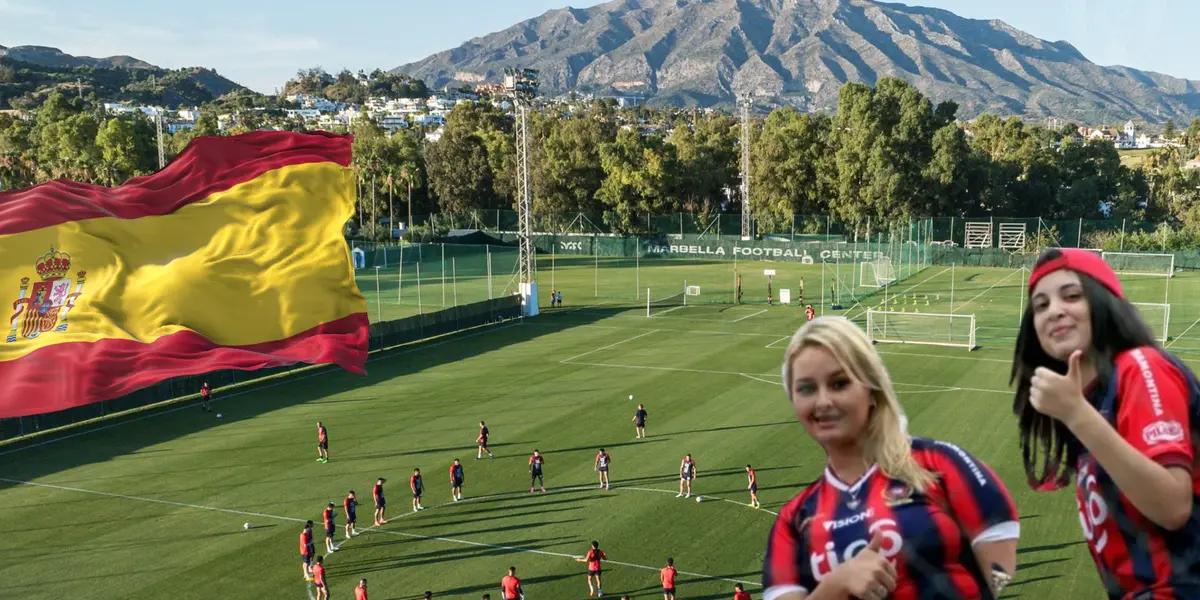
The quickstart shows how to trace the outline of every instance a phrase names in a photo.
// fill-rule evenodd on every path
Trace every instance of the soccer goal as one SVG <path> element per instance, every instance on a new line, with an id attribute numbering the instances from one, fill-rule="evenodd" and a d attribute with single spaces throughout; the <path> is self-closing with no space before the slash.
<path id="1" fill-rule="evenodd" d="M 1119 252 L 1103 252 L 1102 257 L 1113 269 L 1117 274 L 1168 277 L 1174 277 L 1174 254 L 1135 253 Z"/>
<path id="2" fill-rule="evenodd" d="M 880 288 L 893 283 L 897 280 L 894 265 L 890 259 L 879 259 L 874 261 L 860 262 L 858 287 Z"/>
<path id="3" fill-rule="evenodd" d="M 971 350 L 976 347 L 976 322 L 974 314 L 913 313 L 869 309 L 867 313 L 867 325 L 866 330 L 870 339 L 878 343 L 898 343 L 963 347 Z"/>
<path id="4" fill-rule="evenodd" d="M 700 286 L 689 286 L 685 284 L 682 290 L 678 293 L 658 299 L 652 299 L 651 289 L 647 287 L 647 294 L 646 317 L 651 317 L 658 316 L 681 308 L 689 304 L 689 297 L 694 299 L 700 295 Z"/>
<path id="5" fill-rule="evenodd" d="M 1165 343 L 1169 338 L 1169 331 L 1170 313 L 1171 305 L 1164 303 L 1152 303 L 1132 302 L 1133 306 L 1138 310 L 1144 320 L 1156 337 L 1156 338 Z"/>

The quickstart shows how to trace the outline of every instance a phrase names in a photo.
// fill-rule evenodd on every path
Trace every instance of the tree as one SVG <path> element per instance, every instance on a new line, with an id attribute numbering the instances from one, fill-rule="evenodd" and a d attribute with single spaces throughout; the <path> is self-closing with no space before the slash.
<path id="1" fill-rule="evenodd" d="M 932 156 L 923 173 L 929 185 L 926 204 L 916 207 L 918 215 L 949 215 L 962 216 L 964 208 L 969 205 L 974 162 L 964 131 L 953 122 L 949 122 L 935 132 L 932 141 Z"/>
<path id="2" fill-rule="evenodd" d="M 751 209 L 761 231 L 789 231 L 795 214 L 813 214 L 826 212 L 830 180 L 821 174 L 828 166 L 830 119 L 822 115 L 801 114 L 792 107 L 774 110 L 764 121 L 760 134 L 752 141 L 751 182 Z"/>
<path id="3" fill-rule="evenodd" d="M 655 135 L 643 136 L 634 128 L 620 130 L 613 142 L 603 144 L 600 148 L 600 158 L 605 177 L 595 197 L 605 206 L 604 221 L 619 231 L 626 232 L 635 231 L 640 216 L 673 212 L 680 208 L 674 192 L 679 165 L 674 148 Z"/>
<path id="4" fill-rule="evenodd" d="M 11 190 L 33 185 L 35 181 L 34 148 L 31 138 L 32 128 L 22 120 L 5 114 L 0 114 L 0 190 Z"/>
<path id="5" fill-rule="evenodd" d="M 735 186 L 739 174 L 738 123 L 732 116 L 717 114 L 700 117 L 694 120 L 694 124 L 678 123 L 667 141 L 675 148 L 679 161 L 678 183 L 684 211 L 710 213 L 718 209 L 724 196 L 724 189 Z"/>
<path id="6" fill-rule="evenodd" d="M 564 226 L 579 213 L 598 220 L 602 210 L 596 195 L 605 177 L 600 158 L 599 150 L 601 145 L 615 140 L 615 126 L 592 113 L 565 118 L 543 117 L 539 115 L 531 129 L 538 132 L 535 156 L 532 168 L 533 210 L 540 220 Z"/>
<path id="7" fill-rule="evenodd" d="M 487 149 L 483 141 L 478 135 L 460 128 L 451 128 L 447 126 L 441 139 L 427 146 L 425 157 L 430 186 L 437 199 L 439 211 L 454 214 L 463 214 L 475 209 L 486 208 L 496 208 L 491 167 L 488 162 Z"/>
<path id="8" fill-rule="evenodd" d="M 157 166 L 155 149 L 151 144 L 149 127 L 145 123 L 140 129 L 132 118 L 118 118 L 106 119 L 98 129 L 95 141 L 100 160 L 100 166 L 98 170 L 109 185 L 116 185 L 134 176 L 150 173 Z"/>
<path id="9" fill-rule="evenodd" d="M 1178 133 L 1177 128 L 1173 120 L 1168 120 L 1164 127 L 1163 134 L 1162 134 L 1164 139 L 1169 141 L 1173 140 L 1177 137 Z"/>

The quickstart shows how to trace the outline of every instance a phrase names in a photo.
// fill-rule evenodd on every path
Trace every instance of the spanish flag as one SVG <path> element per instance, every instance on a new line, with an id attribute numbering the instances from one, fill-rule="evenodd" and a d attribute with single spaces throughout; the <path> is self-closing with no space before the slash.
<path id="1" fill-rule="evenodd" d="M 199 137 L 161 172 L 112 188 L 59 180 L 20 191 L 0 193 L 0 312 L 0 418 L 41 414 L 113 398 L 171 377 L 226 369 L 249 370 L 298 363 L 334 363 L 357 374 L 364 372 L 368 334 L 366 303 L 356 285 L 342 229 L 354 211 L 350 137 L 326 134 L 257 132 L 233 137 Z"/>

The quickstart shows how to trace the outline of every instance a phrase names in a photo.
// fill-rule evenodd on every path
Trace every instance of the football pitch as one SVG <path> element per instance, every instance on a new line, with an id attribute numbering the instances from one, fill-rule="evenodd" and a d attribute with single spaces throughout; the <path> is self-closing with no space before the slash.
<path id="1" fill-rule="evenodd" d="M 546 309 L 543 315 L 373 354 L 365 378 L 326 368 L 214 395 L 221 420 L 191 404 L 159 410 L 13 448 L 0 448 L 0 524 L 11 552 L 0 566 L 0 596 L 18 598 L 310 598 L 314 591 L 301 577 L 296 541 L 305 519 L 314 520 L 317 554 L 324 554 L 321 510 L 329 500 L 338 504 L 338 551 L 326 560 L 333 598 L 350 598 L 358 578 L 368 578 L 373 599 L 417 599 L 428 589 L 438 598 L 477 599 L 487 591 L 498 597 L 498 582 L 508 566 L 517 566 L 529 600 L 587 597 L 583 565 L 574 561 L 597 539 L 610 559 L 604 573 L 605 597 L 661 598 L 657 572 L 670 555 L 680 571 L 679 598 L 728 599 L 737 581 L 759 598 L 761 561 L 774 512 L 822 472 L 823 454 L 798 425 L 781 388 L 779 368 L 787 338 L 804 321 L 801 308 L 765 304 L 765 281 L 744 282 L 747 305 L 730 305 L 705 292 L 731 283 L 729 263 L 686 262 L 633 272 L 624 264 L 606 270 L 581 260 L 554 265 L 554 287 L 564 290 L 565 308 Z M 886 304 L 883 290 L 859 290 L 862 303 L 846 303 L 843 312 L 861 322 L 866 306 L 906 312 L 975 314 L 979 349 L 879 344 L 915 433 L 957 443 L 994 468 L 1016 496 L 1022 527 L 1017 576 L 1004 598 L 1096 598 L 1103 594 L 1081 534 L 1072 491 L 1033 494 L 1024 483 L 1007 380 L 1024 275 L 1021 270 L 933 265 L 890 287 Z M 1184 271 L 1167 283 L 1164 278 L 1125 278 L 1128 295 L 1137 302 L 1171 301 L 1169 349 L 1200 365 L 1200 305 L 1200 277 Z M 681 291 L 683 278 L 702 289 L 690 305 L 661 307 L 647 318 L 643 288 Z M 821 266 L 752 262 L 744 272 L 778 266 L 778 287 L 804 276 L 811 295 L 819 292 Z M 695 456 L 701 504 L 676 498 L 678 464 L 686 452 Z M 387 477 L 389 524 L 371 528 L 370 488 L 377 477 Z M 351 488 L 359 494 L 359 537 L 343 540 L 341 500 Z M 545 454 L 547 494 L 530 494 L 526 459 L 535 448 Z M 406 479 L 416 467 L 424 473 L 426 511 L 411 513 Z M 612 490 L 598 490 L 592 459 L 600 447 L 612 454 Z M 455 457 L 465 463 L 465 502 L 451 502 L 447 469 Z M 474 442 L 480 419 L 488 422 L 495 459 L 476 460 Z M 749 462 L 758 470 L 762 510 L 749 509 L 744 467 Z M 332 461 L 315 463 L 315 422 L 329 427 Z M 648 409 L 647 439 L 635 440 L 631 417 L 639 401 Z M 544 260 L 539 261 L 543 307 L 551 284 Z"/>

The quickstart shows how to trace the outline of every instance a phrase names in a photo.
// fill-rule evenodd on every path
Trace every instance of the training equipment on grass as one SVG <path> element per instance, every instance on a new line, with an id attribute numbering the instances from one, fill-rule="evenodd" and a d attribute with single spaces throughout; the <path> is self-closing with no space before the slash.
<path id="1" fill-rule="evenodd" d="M 867 313 L 867 323 L 866 330 L 871 341 L 879 343 L 898 343 L 963 347 L 969 350 L 976 348 L 976 323 L 974 314 L 912 313 L 869 309 Z"/>

